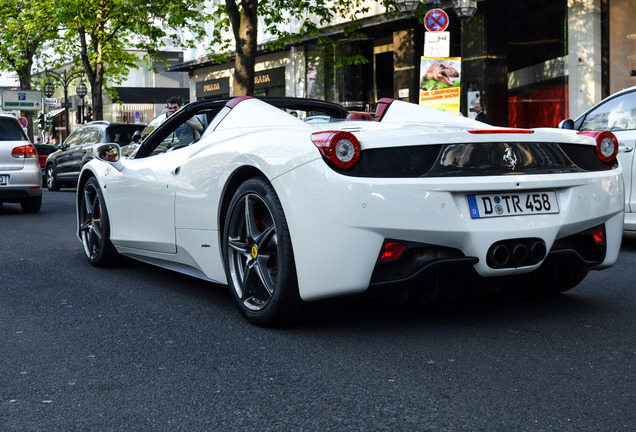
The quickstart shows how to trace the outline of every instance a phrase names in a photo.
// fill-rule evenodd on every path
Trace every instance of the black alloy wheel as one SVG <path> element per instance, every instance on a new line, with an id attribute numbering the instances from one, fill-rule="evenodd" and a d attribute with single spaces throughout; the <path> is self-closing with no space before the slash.
<path id="1" fill-rule="evenodd" d="M 226 271 L 231 294 L 243 315 L 253 324 L 262 325 L 277 325 L 287 323 L 299 318 L 308 303 L 303 302 L 299 297 L 296 273 L 291 241 L 285 217 L 279 200 L 272 186 L 263 178 L 249 179 L 239 187 L 230 203 L 227 217 L 225 221 L 223 246 Z"/>
<path id="2" fill-rule="evenodd" d="M 82 189 L 80 198 L 79 213 L 79 217 L 80 235 L 85 255 L 91 264 L 95 266 L 106 266 L 113 263 L 117 253 L 110 240 L 110 228 L 108 214 L 101 190 L 98 181 L 93 177 L 88 180 Z"/>

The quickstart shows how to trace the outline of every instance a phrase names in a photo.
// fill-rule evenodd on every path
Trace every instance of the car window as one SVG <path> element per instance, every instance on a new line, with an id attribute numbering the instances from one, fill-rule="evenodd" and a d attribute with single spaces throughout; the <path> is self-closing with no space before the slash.
<path id="1" fill-rule="evenodd" d="M 6 117 L 4 118 L 0 118 L 0 141 L 29 141 L 19 123 L 15 119 Z"/>
<path id="2" fill-rule="evenodd" d="M 119 144 L 121 146 L 125 146 L 131 143 L 133 135 L 136 131 L 144 129 L 144 125 L 141 124 L 137 126 L 129 125 L 121 125 L 111 126 L 107 129 L 107 133 L 106 142 L 111 142 Z"/>
<path id="3" fill-rule="evenodd" d="M 78 145 L 82 133 L 82 129 L 79 129 L 71 134 L 64 142 L 64 146 L 67 147 L 72 147 Z"/>
<path id="4" fill-rule="evenodd" d="M 100 129 L 93 127 L 84 127 L 81 132 L 79 140 L 80 144 L 95 143 L 100 142 Z"/>
<path id="5" fill-rule="evenodd" d="M 605 130 L 612 131 L 631 130 L 636 129 L 636 92 L 631 92 L 609 100 L 592 111 L 586 116 L 581 125 L 580 130 Z"/>
<path id="6" fill-rule="evenodd" d="M 135 157 L 144 157 L 151 156 L 179 149 L 198 141 L 201 137 L 205 135 L 206 129 L 218 112 L 222 106 L 209 107 L 203 108 L 195 113 L 179 112 L 170 117 L 169 121 L 163 113 L 151 121 L 146 129 L 141 135 L 145 135 L 147 129 L 151 129 L 151 134 L 143 142 L 142 147 L 142 151 L 137 153 Z M 186 121 L 191 121 L 198 122 L 204 127 L 201 132 L 192 132 L 189 140 L 187 131 L 184 131 Z"/>

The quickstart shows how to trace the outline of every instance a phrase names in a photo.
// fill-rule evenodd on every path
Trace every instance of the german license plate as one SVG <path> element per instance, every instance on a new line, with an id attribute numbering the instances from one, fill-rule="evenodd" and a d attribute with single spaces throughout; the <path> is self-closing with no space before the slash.
<path id="1" fill-rule="evenodd" d="M 556 195 L 554 191 L 532 191 L 532 192 L 467 195 L 467 199 L 472 219 L 481 218 L 523 215 L 544 214 L 559 213 L 559 209 Z"/>
<path id="2" fill-rule="evenodd" d="M 0 185 L 6 185 L 8 182 L 8 176 L 6 175 L 0 175 Z"/>

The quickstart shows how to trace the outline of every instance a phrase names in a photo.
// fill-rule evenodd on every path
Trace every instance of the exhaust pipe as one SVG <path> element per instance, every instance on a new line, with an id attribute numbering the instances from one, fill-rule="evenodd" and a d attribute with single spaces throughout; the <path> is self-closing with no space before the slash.
<path id="1" fill-rule="evenodd" d="M 492 261 L 496 266 L 503 267 L 507 265 L 509 261 L 510 257 L 510 253 L 508 247 L 502 244 L 499 244 L 489 250 L 488 256 L 488 261 Z"/>
<path id="2" fill-rule="evenodd" d="M 528 250 L 525 245 L 520 243 L 514 246 L 512 255 L 514 259 L 515 262 L 519 264 L 525 264 L 528 257 Z"/>
<path id="3" fill-rule="evenodd" d="M 547 250 L 544 240 L 537 238 L 523 238 L 519 239 L 510 239 L 497 242 L 491 245 L 487 253 L 487 264 L 492 268 L 500 269 L 503 268 L 514 268 L 534 265 L 542 261 L 547 255 Z"/>
<path id="4" fill-rule="evenodd" d="M 547 253 L 547 249 L 545 243 L 542 241 L 536 241 L 531 245 L 530 252 L 531 256 L 535 263 L 540 261 L 544 259 L 545 258 Z"/>

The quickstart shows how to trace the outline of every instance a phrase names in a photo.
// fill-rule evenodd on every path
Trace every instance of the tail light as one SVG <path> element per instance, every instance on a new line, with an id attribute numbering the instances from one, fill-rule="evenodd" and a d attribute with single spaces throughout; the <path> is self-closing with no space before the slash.
<path id="1" fill-rule="evenodd" d="M 613 133 L 606 131 L 583 131 L 578 133 L 581 135 L 586 135 L 595 138 L 596 142 L 596 151 L 597 155 L 602 162 L 607 163 L 614 161 L 618 152 L 618 141 Z"/>
<path id="2" fill-rule="evenodd" d="M 604 225 L 601 225 L 594 228 L 593 227 L 592 233 L 594 240 L 596 244 L 604 244 L 605 242 L 605 232 Z"/>
<path id="3" fill-rule="evenodd" d="M 352 133 L 344 131 L 326 131 L 314 133 L 310 136 L 313 142 L 322 154 L 323 158 L 338 168 L 343 169 L 349 169 L 356 163 L 359 158 L 360 152 L 360 144 L 358 140 Z"/>
<path id="4" fill-rule="evenodd" d="M 400 257 L 405 248 L 405 244 L 400 242 L 387 241 L 384 245 L 383 249 L 380 256 L 380 262 L 386 262 L 393 261 Z"/>
<path id="5" fill-rule="evenodd" d="M 15 158 L 22 158 L 20 159 L 29 158 L 37 158 L 38 154 L 37 155 L 37 150 L 34 146 L 29 144 L 30 145 L 26 145 L 13 148 L 11 155 Z"/>

